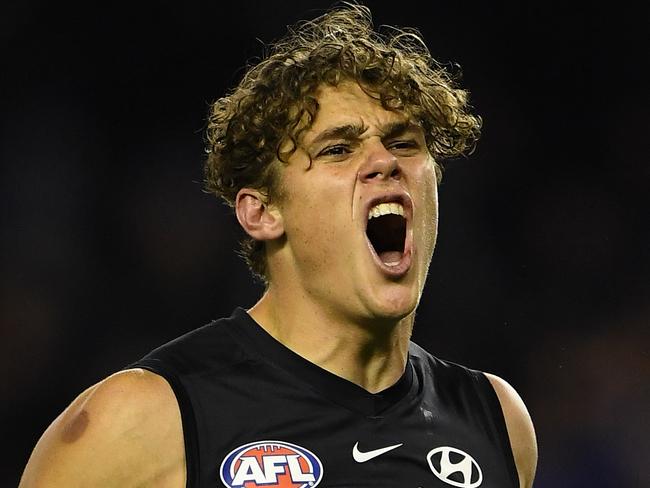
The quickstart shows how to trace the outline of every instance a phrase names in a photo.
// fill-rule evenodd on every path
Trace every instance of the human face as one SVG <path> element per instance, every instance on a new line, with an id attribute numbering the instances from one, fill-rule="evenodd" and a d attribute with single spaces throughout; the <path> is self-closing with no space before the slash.
<path id="1" fill-rule="evenodd" d="M 299 288 L 300 296 L 318 304 L 325 313 L 357 321 L 398 320 L 413 312 L 420 298 L 436 240 L 438 215 L 436 174 L 433 159 L 427 150 L 423 131 L 404 114 L 383 109 L 378 101 L 368 96 L 356 83 L 344 82 L 335 87 L 324 86 L 316 93 L 319 109 L 313 124 L 299 142 L 299 146 L 281 172 L 282 196 L 277 204 L 282 216 L 286 236 L 282 276 Z M 369 214 L 378 214 L 385 210 L 403 212 L 403 216 L 380 217 L 369 224 Z"/>

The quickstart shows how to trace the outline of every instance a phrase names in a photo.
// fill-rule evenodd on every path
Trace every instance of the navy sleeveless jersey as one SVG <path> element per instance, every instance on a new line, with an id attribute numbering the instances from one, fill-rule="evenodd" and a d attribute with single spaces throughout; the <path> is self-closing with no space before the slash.
<path id="1" fill-rule="evenodd" d="M 169 382 L 179 403 L 184 431 L 188 488 L 228 487 L 233 488 L 316 488 L 514 488 L 520 486 L 500 404 L 491 384 L 483 374 L 434 357 L 412 343 L 405 372 L 395 385 L 380 393 L 374 394 L 307 361 L 275 340 L 242 309 L 238 307 L 230 318 L 219 320 L 187 334 L 155 350 L 131 366 L 144 368 L 160 375 Z"/>

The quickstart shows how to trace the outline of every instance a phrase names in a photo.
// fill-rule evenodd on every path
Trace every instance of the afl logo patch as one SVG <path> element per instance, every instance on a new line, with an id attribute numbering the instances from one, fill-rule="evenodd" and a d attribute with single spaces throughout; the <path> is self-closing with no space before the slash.
<path id="1" fill-rule="evenodd" d="M 310 451 L 302 447 L 282 441 L 267 440 L 250 443 L 239 447 L 230 452 L 224 459 L 220 468 L 221 479 L 225 486 L 229 488 L 315 488 L 320 482 L 323 475 L 323 469 L 320 460 Z"/>
<path id="2" fill-rule="evenodd" d="M 463 451 L 453 447 L 446 446 L 433 449 L 428 453 L 427 458 L 430 468 L 436 477 L 449 485 L 460 488 L 475 488 L 481 485 L 483 477 L 481 469 L 477 462 L 470 455 Z"/>

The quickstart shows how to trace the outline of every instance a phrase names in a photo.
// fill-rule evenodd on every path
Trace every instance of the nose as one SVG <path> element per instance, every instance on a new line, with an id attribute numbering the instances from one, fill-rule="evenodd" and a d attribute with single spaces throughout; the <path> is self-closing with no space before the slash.
<path id="1" fill-rule="evenodd" d="M 361 167 L 358 174 L 360 180 L 365 183 L 369 183 L 373 181 L 385 181 L 389 179 L 400 180 L 401 173 L 396 156 L 388 150 L 380 142 L 371 148 L 371 150 Z"/>

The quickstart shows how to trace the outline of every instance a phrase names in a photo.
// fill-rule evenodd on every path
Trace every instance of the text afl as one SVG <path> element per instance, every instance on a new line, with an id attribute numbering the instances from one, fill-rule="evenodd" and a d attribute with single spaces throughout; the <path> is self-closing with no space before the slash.
<path id="1" fill-rule="evenodd" d="M 265 440 L 251 443 L 238 447 L 230 452 L 224 459 L 220 468 L 221 480 L 227 488 L 315 488 L 320 482 L 323 475 L 322 463 L 315 454 L 305 448 L 283 441 Z"/>

